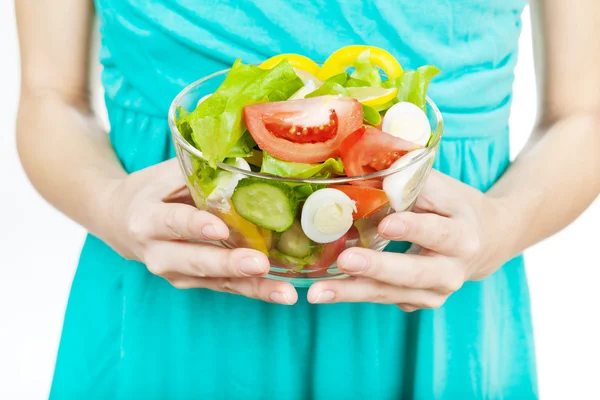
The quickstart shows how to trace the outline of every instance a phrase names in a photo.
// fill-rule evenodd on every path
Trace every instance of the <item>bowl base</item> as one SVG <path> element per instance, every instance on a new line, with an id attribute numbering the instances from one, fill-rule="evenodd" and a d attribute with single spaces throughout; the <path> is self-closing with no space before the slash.
<path id="1" fill-rule="evenodd" d="M 270 272 L 264 278 L 289 282 L 295 287 L 300 288 L 305 288 L 310 286 L 314 283 L 319 281 L 348 278 L 350 276 L 344 273 L 343 273 L 336 267 L 330 267 L 329 269 L 305 273 L 299 272 L 293 272 L 292 270 L 271 266 Z"/>

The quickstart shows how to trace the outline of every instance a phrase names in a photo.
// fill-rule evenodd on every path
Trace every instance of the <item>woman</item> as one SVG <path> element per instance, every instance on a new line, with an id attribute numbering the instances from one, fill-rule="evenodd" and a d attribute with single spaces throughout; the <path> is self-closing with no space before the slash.
<path id="1" fill-rule="evenodd" d="M 180 399 L 199 398 L 361 399 L 365 398 L 472 399 L 528 399 L 538 397 L 528 291 L 521 251 L 564 227 L 589 205 L 600 191 L 600 42 L 593 41 L 600 5 L 596 0 L 581 0 L 576 8 L 562 0 L 546 0 L 532 4 L 541 99 L 539 121 L 528 145 L 513 164 L 509 163 L 508 119 L 521 13 L 526 0 L 426 1 L 295 0 L 198 2 L 96 0 L 102 40 L 103 81 L 111 128 L 109 140 L 90 113 L 86 73 L 92 4 L 78 0 L 43 2 L 21 0 L 17 5 L 22 62 L 22 94 L 18 120 L 18 145 L 23 164 L 35 187 L 48 201 L 91 231 L 84 246 L 68 304 L 50 398 Z M 357 278 L 316 283 L 307 291 L 263 278 L 270 265 L 261 253 L 248 249 L 227 250 L 203 244 L 189 244 L 179 239 L 216 240 L 229 235 L 223 222 L 190 206 L 162 201 L 183 184 L 174 156 L 165 115 L 172 98 L 188 83 L 230 65 L 236 57 L 254 63 L 278 53 L 300 53 L 320 61 L 338 47 L 362 42 L 390 50 L 408 70 L 428 62 L 444 70 L 429 89 L 445 116 L 446 132 L 435 168 L 414 211 L 395 214 L 381 222 L 380 233 L 391 240 L 414 242 L 424 249 L 418 256 L 395 252 L 397 245 L 380 254 L 364 249 L 349 249 L 338 258 L 339 268 Z"/>

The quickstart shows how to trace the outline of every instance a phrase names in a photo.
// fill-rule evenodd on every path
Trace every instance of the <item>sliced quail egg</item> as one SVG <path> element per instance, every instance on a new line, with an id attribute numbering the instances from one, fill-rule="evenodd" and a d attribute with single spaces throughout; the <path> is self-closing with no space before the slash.
<path id="1" fill-rule="evenodd" d="M 244 175 L 240 173 L 234 173 L 224 170 L 220 170 L 214 182 L 215 183 L 215 187 L 206 200 L 206 204 L 210 207 L 216 207 L 221 206 L 230 200 L 236 187 L 239 181 L 244 178 Z M 250 171 L 250 166 L 244 158 L 239 157 L 233 162 L 228 162 L 233 166 L 243 170 Z"/>
<path id="2" fill-rule="evenodd" d="M 302 210 L 301 221 L 302 229 L 308 238 L 318 243 L 328 243 L 336 241 L 344 235 L 351 227 L 353 223 L 353 212 L 356 212 L 356 206 L 354 201 L 349 198 L 346 194 L 339 190 L 331 188 L 326 188 L 317 191 L 310 195 L 305 202 Z"/>
<path id="3" fill-rule="evenodd" d="M 391 207 L 396 211 L 406 211 L 417 197 L 419 186 L 423 183 L 424 177 L 431 165 L 435 153 L 431 151 L 431 155 L 422 159 L 415 163 L 383 179 L 383 188 L 390 202 Z M 400 167 L 409 165 L 413 160 L 428 149 L 419 149 L 408 153 L 393 163 L 389 169 L 395 169 Z"/>
<path id="4" fill-rule="evenodd" d="M 431 129 L 429 121 L 425 113 L 419 107 L 412 103 L 408 102 L 401 102 L 394 105 L 388 109 L 383 119 L 382 130 L 390 134 L 408 141 L 424 146 L 428 143 L 431 133 Z"/>

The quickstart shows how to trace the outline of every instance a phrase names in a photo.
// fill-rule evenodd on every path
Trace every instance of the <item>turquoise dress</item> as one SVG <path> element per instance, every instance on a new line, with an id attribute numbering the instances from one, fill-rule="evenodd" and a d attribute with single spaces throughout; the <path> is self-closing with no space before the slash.
<path id="1" fill-rule="evenodd" d="M 299 302 L 290 308 L 208 290 L 177 290 L 138 263 L 124 260 L 98 238 L 87 237 L 70 293 L 50 399 L 463 399 L 529 399 L 538 398 L 529 294 L 522 257 L 516 257 L 484 281 L 468 282 L 439 309 L 406 313 L 391 305 L 363 304 L 308 305 L 305 289 L 299 290 Z M 278 53 L 299 53 L 322 61 L 333 51 L 348 44 L 370 44 L 390 50 L 407 70 L 433 63 L 444 71 L 431 85 L 430 94 L 444 114 L 447 129 L 434 167 L 483 191 L 489 188 L 509 165 L 508 120 L 521 14 L 525 0 L 236 0 L 208 1 L 188 0 L 95 0 L 102 38 L 101 57 L 112 144 L 127 171 L 136 171 L 175 156 L 165 115 L 172 98 L 186 85 L 203 76 L 230 66 L 238 56 L 246 62 L 257 62 Z"/>

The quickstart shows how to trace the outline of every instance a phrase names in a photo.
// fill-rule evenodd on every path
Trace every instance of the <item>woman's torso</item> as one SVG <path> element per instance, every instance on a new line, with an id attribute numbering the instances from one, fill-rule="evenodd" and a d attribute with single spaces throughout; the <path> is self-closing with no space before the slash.
<path id="1" fill-rule="evenodd" d="M 536 398 L 535 370 L 527 286 L 521 258 L 516 258 L 483 282 L 469 282 L 440 309 L 407 314 L 393 306 L 369 304 L 309 305 L 301 289 L 298 304 L 292 307 L 268 304 L 236 296 L 202 290 L 179 291 L 147 271 L 142 264 L 125 261 L 96 238 L 88 238 L 71 291 L 53 387 L 53 398 L 70 392 L 106 398 L 279 398 L 286 399 L 431 398 Z M 131 172 L 175 156 L 165 118 L 171 100 L 183 87 L 207 74 L 228 67 L 238 56 L 245 62 L 258 62 L 277 53 L 300 53 L 322 61 L 333 51 L 348 44 L 370 44 L 388 49 L 407 70 L 433 63 L 444 71 L 431 85 L 430 94 L 445 115 L 445 135 L 435 167 L 481 190 L 487 189 L 508 166 L 508 119 L 523 0 L 337 0 L 194 1 L 95 0 L 101 23 L 103 78 L 111 127 L 111 141 L 124 166 Z"/>

